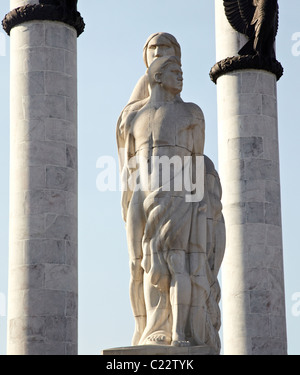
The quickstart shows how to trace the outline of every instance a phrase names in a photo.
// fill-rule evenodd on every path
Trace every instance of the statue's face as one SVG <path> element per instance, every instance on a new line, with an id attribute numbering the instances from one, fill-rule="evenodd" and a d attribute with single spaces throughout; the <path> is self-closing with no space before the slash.
<path id="1" fill-rule="evenodd" d="M 169 40 L 165 37 L 162 35 L 158 35 L 153 38 L 150 41 L 147 48 L 147 58 L 148 66 L 152 65 L 151 64 L 156 58 L 166 56 L 174 56 L 175 54 L 175 50 L 173 46 Z"/>
<path id="2" fill-rule="evenodd" d="M 161 85 L 165 90 L 170 92 L 175 95 L 179 94 L 182 90 L 183 84 L 183 75 L 181 67 L 177 64 L 173 63 L 166 66 L 161 74 Z"/>

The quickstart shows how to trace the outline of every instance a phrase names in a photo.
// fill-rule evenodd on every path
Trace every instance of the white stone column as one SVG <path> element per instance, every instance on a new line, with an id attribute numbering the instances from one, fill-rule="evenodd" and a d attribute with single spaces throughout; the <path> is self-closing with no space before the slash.
<path id="1" fill-rule="evenodd" d="M 227 244 L 222 269 L 223 342 L 225 354 L 286 354 L 286 329 L 281 216 L 277 109 L 276 76 L 268 71 L 249 69 L 225 74 L 217 79 L 218 118 L 219 138 L 219 169 L 223 192 L 223 210 L 226 228 Z M 245 37 L 234 30 L 228 22 L 224 11 L 223 0 L 215 0 L 217 61 L 237 55 L 239 50 L 245 43 Z"/>
<path id="2" fill-rule="evenodd" d="M 11 53 L 11 91 L 10 95 L 11 109 L 10 162 L 10 205 L 8 321 L 7 354 L 77 354 L 77 311 L 78 307 L 77 246 L 77 49 L 77 33 L 75 28 L 61 22 L 38 20 L 34 20 L 14 26 L 10 31 Z M 11 10 L 19 6 L 40 3 L 32 0 L 11 0 Z"/>

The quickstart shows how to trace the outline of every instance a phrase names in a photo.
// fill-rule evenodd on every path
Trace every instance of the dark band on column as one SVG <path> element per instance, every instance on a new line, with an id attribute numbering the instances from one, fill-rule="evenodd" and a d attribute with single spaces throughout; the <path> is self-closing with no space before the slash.
<path id="1" fill-rule="evenodd" d="M 84 31 L 85 25 L 84 21 L 80 14 L 77 10 L 71 11 L 66 7 L 61 5 L 43 4 L 38 4 L 34 5 L 28 5 L 19 7 L 13 10 L 6 15 L 3 20 L 2 23 L 3 28 L 9 36 L 12 28 L 25 22 L 37 20 L 58 21 L 65 23 L 75 28 L 78 36 Z"/>
<path id="2" fill-rule="evenodd" d="M 210 77 L 213 82 L 216 83 L 218 78 L 223 75 L 232 72 L 239 70 L 252 69 L 259 69 L 267 71 L 272 73 L 276 75 L 277 81 L 281 78 L 284 70 L 281 64 L 275 59 L 271 60 L 260 60 L 258 56 L 247 55 L 243 56 L 238 56 L 230 57 L 220 61 L 213 66 L 210 72 Z"/>

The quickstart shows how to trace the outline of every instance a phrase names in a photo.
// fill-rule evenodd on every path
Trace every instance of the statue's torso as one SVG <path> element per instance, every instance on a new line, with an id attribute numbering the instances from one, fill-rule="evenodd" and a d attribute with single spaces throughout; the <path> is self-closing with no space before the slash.
<path id="1" fill-rule="evenodd" d="M 125 128 L 126 138 L 130 138 L 130 148 L 132 156 L 138 156 L 130 164 L 130 169 L 135 171 L 135 165 L 139 170 L 139 175 L 147 182 L 150 175 L 152 185 L 134 192 L 133 197 L 133 203 L 137 198 L 140 202 L 152 191 L 156 190 L 161 186 L 166 186 L 166 192 L 169 188 L 177 196 L 185 196 L 186 190 L 190 187 L 185 185 L 184 180 L 189 172 L 189 168 L 186 163 L 192 163 L 192 156 L 195 151 L 194 142 L 195 142 L 194 131 L 196 127 L 204 127 L 204 121 L 202 112 L 199 107 L 190 103 L 177 102 L 152 105 L 147 105 L 137 112 L 133 113 L 127 117 Z M 183 170 L 187 167 L 187 171 Z"/>
<path id="2" fill-rule="evenodd" d="M 187 103 L 179 102 L 177 103 L 172 103 L 152 105 L 147 105 L 132 117 L 132 121 L 130 121 L 130 132 L 134 138 L 135 148 L 135 152 L 140 152 L 144 150 L 150 151 L 151 155 L 156 155 L 161 156 L 166 155 L 171 157 L 175 155 L 190 155 L 193 151 L 193 128 L 200 125 L 200 115 L 195 108 L 195 106 Z M 160 150 L 156 148 L 164 147 Z M 185 150 L 178 150 L 182 148 Z"/>

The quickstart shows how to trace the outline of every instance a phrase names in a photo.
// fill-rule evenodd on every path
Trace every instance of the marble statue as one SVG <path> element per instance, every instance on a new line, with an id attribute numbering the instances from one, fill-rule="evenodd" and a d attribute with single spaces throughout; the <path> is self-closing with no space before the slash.
<path id="1" fill-rule="evenodd" d="M 120 170 L 123 184 L 122 199 L 122 214 L 125 221 L 130 262 L 130 299 L 135 320 L 135 330 L 131 345 L 169 345 L 181 347 L 207 345 L 219 352 L 220 342 L 218 333 L 220 326 L 220 312 L 218 304 L 220 299 L 220 289 L 217 277 L 224 254 L 225 244 L 225 232 L 221 201 L 221 187 L 218 175 L 211 160 L 203 154 L 205 133 L 205 123 L 202 111 L 196 104 L 184 102 L 180 96 L 183 84 L 180 56 L 175 56 L 171 47 L 171 55 L 167 53 L 163 56 L 153 55 L 146 74 L 140 81 L 149 82 L 148 91 L 141 96 L 135 95 L 139 90 L 135 89 L 132 98 L 120 115 L 117 127 L 117 140 L 119 152 Z M 197 182 L 202 179 L 203 183 L 203 193 L 197 200 Z M 168 168 L 164 168 L 164 164 L 168 164 Z"/>

